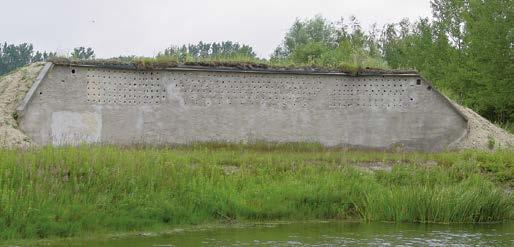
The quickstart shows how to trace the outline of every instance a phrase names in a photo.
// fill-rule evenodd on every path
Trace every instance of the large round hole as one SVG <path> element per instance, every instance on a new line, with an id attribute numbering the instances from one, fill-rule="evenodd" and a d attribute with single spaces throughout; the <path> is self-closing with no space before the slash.
<path id="1" fill-rule="evenodd" d="M 72 71 L 72 74 L 75 74 L 76 71 L 74 70 L 76 69 L 72 69 L 71 73 Z"/>

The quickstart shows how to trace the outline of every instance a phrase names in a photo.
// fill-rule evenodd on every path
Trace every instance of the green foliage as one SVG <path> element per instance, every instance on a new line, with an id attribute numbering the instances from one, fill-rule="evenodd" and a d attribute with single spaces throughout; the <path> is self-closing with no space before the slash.
<path id="1" fill-rule="evenodd" d="M 510 121 L 514 120 L 514 35 L 513 31 L 514 23 L 514 3 L 510 0 L 481 1 L 471 0 L 468 7 L 462 14 L 466 30 L 464 40 L 467 65 L 471 68 L 468 73 L 474 76 L 471 80 L 472 86 L 478 90 L 478 92 L 466 92 L 469 96 L 467 102 L 485 116 L 491 119 L 501 122 Z"/>
<path id="2" fill-rule="evenodd" d="M 512 218 L 512 198 L 498 186 L 512 180 L 513 149 L 495 153 L 475 151 L 437 154 L 346 151 L 324 148 L 318 144 L 270 144 L 264 143 L 246 144 L 208 143 L 185 146 L 155 148 L 151 147 L 120 148 L 111 146 L 51 147 L 28 151 L 0 150 L 0 230 L 0 239 L 65 237 L 95 232 L 141 230 L 180 224 L 195 224 L 220 221 L 328 219 L 359 219 L 370 221 L 466 223 L 504 221 Z M 393 169 L 372 172 L 365 169 L 368 162 L 383 162 Z"/>
<path id="3" fill-rule="evenodd" d="M 153 69 L 174 67 L 180 64 L 193 65 L 222 66 L 235 66 L 258 65 L 263 64 L 267 61 L 257 58 L 251 46 L 243 45 L 230 41 L 226 41 L 219 43 L 205 43 L 201 41 L 197 44 L 184 45 L 180 47 L 173 46 L 165 49 L 163 52 L 159 52 L 157 56 L 152 58 L 146 57 L 138 57 L 132 56 L 115 58 L 116 61 L 134 64 L 137 68 L 144 69 Z"/>
<path id="4" fill-rule="evenodd" d="M 90 60 L 95 59 L 95 56 L 94 51 L 92 48 L 88 47 L 89 48 L 81 47 L 76 47 L 78 48 L 74 48 L 73 52 L 70 55 L 72 59 L 83 60 Z"/>
<path id="5" fill-rule="evenodd" d="M 134 64 L 137 68 L 143 69 L 152 69 L 165 68 L 174 67 L 179 64 L 178 58 L 175 56 L 160 56 L 155 58 L 137 57 L 132 58 L 126 62 Z"/>
<path id="6" fill-rule="evenodd" d="M 387 65 L 380 55 L 378 44 L 376 37 L 376 29 L 374 28 L 368 33 L 364 32 L 355 17 L 351 17 L 349 25 L 342 19 L 337 25 L 329 22 L 321 16 L 315 16 L 314 18 L 303 21 L 298 19 L 286 34 L 282 45 L 277 48 L 272 56 L 271 61 L 289 61 L 295 64 L 306 64 L 311 66 L 336 69 L 342 67 L 363 68 L 367 67 L 378 68 L 387 68 Z"/>
<path id="7" fill-rule="evenodd" d="M 255 59 L 257 55 L 253 52 L 253 48 L 244 44 L 242 45 L 236 42 L 228 41 L 224 41 L 220 43 L 215 42 L 211 43 L 205 43 L 201 41 L 197 44 L 192 44 L 184 45 L 180 47 L 176 46 L 172 46 L 159 53 L 157 57 L 175 57 L 179 62 L 183 63 L 187 62 L 204 61 L 207 59 L 242 59 L 240 58 L 249 59 Z"/>
<path id="8" fill-rule="evenodd" d="M 56 53 L 39 52 L 39 51 L 34 52 L 32 44 L 25 43 L 17 45 L 4 43 L 0 48 L 0 75 L 2 75 L 21 67 L 29 64 L 35 62 L 45 61 L 50 58 L 56 56 Z"/>
<path id="9" fill-rule="evenodd" d="M 514 122 L 503 122 L 505 123 L 500 123 L 499 126 L 504 129 L 508 131 L 513 134 L 514 134 Z"/>
<path id="10" fill-rule="evenodd" d="M 299 47 L 311 43 L 320 45 L 329 48 L 333 48 L 337 46 L 337 40 L 335 27 L 319 14 L 313 18 L 304 21 L 297 19 L 286 34 L 282 46 L 279 46 L 275 51 L 273 57 L 277 59 L 282 59 L 287 58 L 291 54 Z"/>
<path id="11" fill-rule="evenodd" d="M 514 65 L 513 61 L 514 37 L 512 30 L 514 23 L 514 6 L 511 0 L 433 0 L 432 5 L 434 19 L 423 18 L 411 23 L 407 18 L 400 22 L 385 25 L 380 33 L 374 26 L 367 32 L 363 31 L 355 17 L 351 17 L 349 24 L 342 20 L 335 24 L 320 16 L 305 20 L 296 20 L 286 34 L 282 45 L 277 48 L 272 56 L 271 60 L 329 68 L 351 67 L 356 68 L 370 67 L 402 69 L 414 68 L 457 101 L 470 107 L 490 120 L 504 125 L 509 122 L 514 122 Z"/>
<path id="12" fill-rule="evenodd" d="M 513 61 L 514 37 L 512 30 L 514 23 L 514 6 L 511 0 L 434 0 L 432 6 L 435 21 L 430 22 L 426 19 L 422 19 L 412 24 L 405 20 L 397 24 L 386 25 L 382 38 L 384 58 L 392 68 L 402 68 L 407 67 L 416 68 L 428 79 L 432 81 L 439 87 L 451 92 L 455 100 L 470 107 L 492 121 L 503 123 L 514 121 L 514 65 Z"/>
<path id="13" fill-rule="evenodd" d="M 494 138 L 494 137 L 489 136 L 488 139 L 488 147 L 491 151 L 492 150 L 495 148 L 496 142 Z"/>

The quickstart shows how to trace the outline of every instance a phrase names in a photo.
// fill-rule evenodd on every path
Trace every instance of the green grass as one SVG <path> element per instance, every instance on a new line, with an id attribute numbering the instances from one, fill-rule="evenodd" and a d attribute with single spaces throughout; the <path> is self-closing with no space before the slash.
<path id="1" fill-rule="evenodd" d="M 350 151 L 324 148 L 317 144 L 237 144 L 209 143 L 170 147 L 135 147 L 91 146 L 54 148 L 50 147 L 27 151 L 0 150 L 0 239 L 20 239 L 76 236 L 84 234 L 153 229 L 175 225 L 247 221 L 330 219 L 347 219 L 369 221 L 460 223 L 495 222 L 513 220 L 513 197 L 504 191 L 505 187 L 513 186 L 514 149 L 494 153 L 473 151 L 440 153 L 436 154 Z M 379 162 L 392 165 L 392 170 L 371 171 L 361 168 L 368 162 Z"/>
<path id="2" fill-rule="evenodd" d="M 55 64 L 68 65 L 77 65 L 82 64 L 100 66 L 116 66 L 118 65 L 134 67 L 141 70 L 154 70 L 172 68 L 182 65 L 216 67 L 234 67 L 244 69 L 262 69 L 289 70 L 320 71 L 341 72 L 356 75 L 363 73 L 417 73 L 416 71 L 410 70 L 391 70 L 386 66 L 380 66 L 372 64 L 365 64 L 362 66 L 350 63 L 342 63 L 334 65 L 321 64 L 313 62 L 309 63 L 304 63 L 296 62 L 286 59 L 276 59 L 272 60 L 262 59 L 240 55 L 235 55 L 231 56 L 190 57 L 168 56 L 144 57 L 135 57 L 128 60 L 116 59 L 77 60 L 64 57 L 56 57 L 49 60 Z"/>

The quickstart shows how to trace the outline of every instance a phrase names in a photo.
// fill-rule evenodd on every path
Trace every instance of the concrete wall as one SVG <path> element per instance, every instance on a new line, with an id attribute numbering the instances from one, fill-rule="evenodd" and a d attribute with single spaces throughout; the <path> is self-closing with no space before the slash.
<path id="1" fill-rule="evenodd" d="M 224 71 L 220 70 L 176 68 L 171 70 L 147 71 L 80 66 L 49 65 L 34 85 L 23 105 L 19 108 L 20 124 L 23 131 L 37 143 L 42 144 L 111 143 L 120 144 L 143 143 L 187 143 L 195 141 L 249 141 L 262 140 L 274 142 L 319 142 L 328 146 L 342 145 L 370 148 L 385 148 L 402 147 L 408 150 L 438 151 L 444 149 L 467 134 L 467 121 L 449 102 L 418 75 L 386 75 L 350 76 L 342 74 L 290 73 L 274 73 L 262 71 Z"/>

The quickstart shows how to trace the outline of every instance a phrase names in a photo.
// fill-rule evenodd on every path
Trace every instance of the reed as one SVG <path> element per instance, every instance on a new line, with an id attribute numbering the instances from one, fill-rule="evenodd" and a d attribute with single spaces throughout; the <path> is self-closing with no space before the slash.
<path id="1" fill-rule="evenodd" d="M 502 188 L 513 184 L 514 150 L 491 152 L 468 151 L 431 154 L 328 149 L 314 143 L 278 144 L 255 143 L 251 144 L 201 143 L 184 146 L 148 147 L 81 146 L 77 147 L 46 147 L 27 151 L 15 150 L 0 150 L 0 239 L 64 237 L 100 232 L 143 230 L 177 225 L 219 222 L 321 219 L 358 219 L 365 221 L 460 223 L 495 222 L 513 219 L 513 197 Z M 379 164 L 383 169 L 373 170 L 369 164 Z"/>

